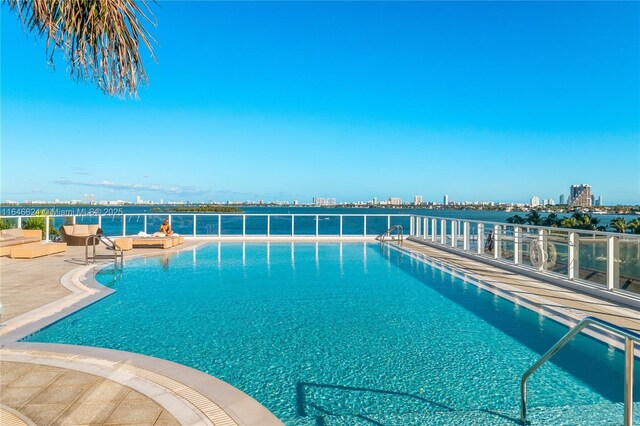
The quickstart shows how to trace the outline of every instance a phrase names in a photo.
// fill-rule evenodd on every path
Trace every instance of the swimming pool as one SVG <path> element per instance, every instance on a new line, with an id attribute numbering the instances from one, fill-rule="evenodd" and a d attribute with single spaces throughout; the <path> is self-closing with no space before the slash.
<path id="1" fill-rule="evenodd" d="M 113 283 L 113 270 L 97 274 L 100 281 L 117 289 L 114 294 L 29 337 L 29 341 L 81 344 L 137 352 L 182 363 L 219 377 L 251 395 L 289 425 L 340 424 L 517 424 L 521 374 L 567 331 L 565 327 L 401 253 L 368 243 L 221 243 L 172 255 L 128 261 L 121 276 Z M 622 420 L 623 376 L 623 354 L 589 338 L 581 335 L 533 376 L 529 383 L 530 418 L 534 424 L 620 424 Z"/>

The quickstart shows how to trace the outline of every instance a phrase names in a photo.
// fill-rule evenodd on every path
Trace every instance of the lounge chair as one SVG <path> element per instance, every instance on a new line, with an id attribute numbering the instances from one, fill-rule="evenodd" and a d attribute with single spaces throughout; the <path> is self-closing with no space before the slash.
<path id="1" fill-rule="evenodd" d="M 140 237 L 132 237 L 132 244 L 133 248 L 150 247 L 160 247 L 164 249 L 171 248 L 173 245 L 173 238 L 166 236 L 162 237 L 150 236 L 142 236 Z"/>
<path id="2" fill-rule="evenodd" d="M 12 246 L 10 252 L 10 257 L 13 258 L 28 259 L 66 252 L 67 244 L 65 243 L 59 243 L 51 242 L 47 243 L 37 242 L 24 244 L 21 245 Z"/>
<path id="3" fill-rule="evenodd" d="M 64 225 L 59 228 L 60 233 L 64 242 L 65 242 L 70 246 L 85 246 L 87 237 L 91 235 L 101 235 L 103 232 L 101 228 L 97 225 L 76 224 L 74 225 Z"/>

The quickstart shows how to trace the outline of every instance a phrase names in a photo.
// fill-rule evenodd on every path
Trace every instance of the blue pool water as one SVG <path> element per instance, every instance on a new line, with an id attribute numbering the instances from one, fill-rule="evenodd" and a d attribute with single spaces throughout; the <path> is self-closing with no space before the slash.
<path id="1" fill-rule="evenodd" d="M 567 331 L 566 327 L 393 250 L 383 249 L 377 244 L 353 243 L 222 243 L 167 256 L 129 261 L 115 283 L 112 269 L 98 274 L 99 281 L 118 290 L 113 295 L 29 337 L 30 341 L 67 343 L 114 348 L 164 358 L 197 368 L 225 380 L 261 402 L 288 425 L 355 424 L 479 424 L 517 424 L 520 375 Z M 530 416 L 534 424 L 622 424 L 623 354 L 581 335 L 529 379 Z M 640 372 L 640 362 L 636 362 L 636 373 Z"/>

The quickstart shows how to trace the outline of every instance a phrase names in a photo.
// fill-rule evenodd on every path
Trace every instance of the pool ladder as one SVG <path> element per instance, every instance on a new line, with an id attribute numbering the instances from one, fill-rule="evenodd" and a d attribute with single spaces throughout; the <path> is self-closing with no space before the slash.
<path id="1" fill-rule="evenodd" d="M 546 362 L 587 326 L 592 325 L 605 330 L 613 334 L 624 338 L 625 370 L 624 395 L 624 426 L 633 426 L 633 383 L 634 349 L 635 343 L 640 343 L 640 334 L 599 319 L 594 317 L 586 317 L 576 325 L 550 349 L 532 366 L 523 375 L 521 381 L 521 406 L 520 419 L 522 423 L 527 423 L 526 417 L 527 413 L 527 380 L 536 370 Z"/>
<path id="2" fill-rule="evenodd" d="M 386 238 L 394 239 L 394 235 L 391 234 L 395 231 L 397 232 L 396 236 L 398 243 L 398 245 L 402 245 L 404 237 L 403 228 L 401 225 L 394 225 L 388 229 L 383 233 L 377 236 L 376 239 L 382 243 L 385 242 Z"/>
<path id="3" fill-rule="evenodd" d="M 88 265 L 89 261 L 95 263 L 97 259 L 109 259 L 113 258 L 114 262 L 114 267 L 117 268 L 118 264 L 118 259 L 120 259 L 120 266 L 123 267 L 123 250 L 115 242 L 105 235 L 101 234 L 96 235 L 90 235 L 85 240 L 85 265 Z M 112 251 L 112 254 L 101 255 L 96 253 L 96 246 L 100 244 L 100 243 L 106 246 L 107 250 Z M 92 247 L 92 254 L 89 253 L 89 247 Z"/>

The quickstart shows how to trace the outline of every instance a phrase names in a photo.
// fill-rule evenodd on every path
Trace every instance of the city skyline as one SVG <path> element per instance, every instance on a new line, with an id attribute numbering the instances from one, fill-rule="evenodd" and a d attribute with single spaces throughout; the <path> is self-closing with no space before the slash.
<path id="1" fill-rule="evenodd" d="M 65 74 L 62 60 L 55 71 L 46 67 L 43 43 L 25 35 L 18 20 L 10 14 L 1 14 L 3 42 L 12 49 L 2 49 L 2 127 L 1 190 L 3 199 L 76 198 L 90 192 L 98 198 L 161 198 L 175 200 L 309 199 L 315 194 L 343 200 L 390 196 L 410 199 L 417 194 L 436 201 L 446 192 L 452 199 L 526 202 L 534 193 L 543 198 L 558 197 L 570 182 L 589 181 L 611 204 L 639 204 L 640 192 L 640 42 L 637 37 L 640 8 L 638 3 L 399 3 L 261 4 L 196 2 L 178 3 L 164 2 L 155 7 L 160 25 L 156 31 L 158 64 L 145 57 L 150 85 L 141 89 L 139 101 L 108 98 L 91 85 L 75 83 Z M 88 159 L 99 159 L 105 167 L 86 166 Z M 51 158 L 65 158 L 64 166 Z M 188 71 L 180 66 L 188 59 Z"/>

